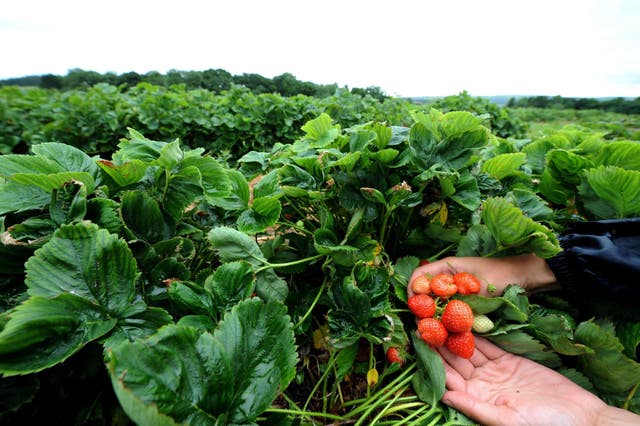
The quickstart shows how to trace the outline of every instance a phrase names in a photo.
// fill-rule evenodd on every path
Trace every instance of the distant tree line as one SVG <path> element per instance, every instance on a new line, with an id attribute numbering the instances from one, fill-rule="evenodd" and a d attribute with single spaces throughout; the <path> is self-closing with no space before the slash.
<path id="1" fill-rule="evenodd" d="M 550 109 L 572 109 L 579 110 L 594 109 L 627 114 L 640 114 L 640 97 L 633 99 L 620 97 L 610 98 L 577 98 L 554 96 L 536 96 L 532 97 L 511 98 L 506 105 L 511 108 L 528 107 L 532 107 Z"/>
<path id="2" fill-rule="evenodd" d="M 222 69 L 210 69 L 203 71 L 189 71 L 171 70 L 164 74 L 154 71 L 143 74 L 132 72 L 117 74 L 111 72 L 102 74 L 97 72 L 78 69 L 72 69 L 64 76 L 49 74 L 37 76 L 30 76 L 1 80 L 0 85 L 25 86 L 33 86 L 48 89 L 68 90 L 91 87 L 98 83 L 106 83 L 116 86 L 131 87 L 143 82 L 166 87 L 183 83 L 187 89 L 196 89 L 201 88 L 216 92 L 227 90 L 236 85 L 244 86 L 256 94 L 275 93 L 285 96 L 294 96 L 299 94 L 323 98 L 334 94 L 338 88 L 338 84 L 331 84 L 325 85 L 299 80 L 292 74 L 286 73 L 270 78 L 254 73 L 244 73 L 240 75 L 234 75 Z M 365 88 L 352 88 L 351 93 L 362 95 L 369 95 L 381 101 L 388 97 L 377 85 Z"/>

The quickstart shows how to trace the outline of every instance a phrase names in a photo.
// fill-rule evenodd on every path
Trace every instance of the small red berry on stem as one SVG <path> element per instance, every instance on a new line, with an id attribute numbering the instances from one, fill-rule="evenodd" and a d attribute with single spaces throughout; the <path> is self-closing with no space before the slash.
<path id="1" fill-rule="evenodd" d="M 448 336 L 448 333 L 441 321 L 435 318 L 424 318 L 418 321 L 418 332 L 425 343 L 426 343 L 432 346 L 443 346 Z"/>
<path id="2" fill-rule="evenodd" d="M 466 302 L 455 299 L 449 301 L 445 307 L 442 317 L 442 323 L 449 332 L 457 333 L 461 332 L 470 331 L 473 325 L 474 316 L 471 307 Z"/>
<path id="3" fill-rule="evenodd" d="M 387 350 L 386 355 L 387 361 L 390 363 L 399 363 L 401 366 L 404 362 L 400 354 L 400 352 L 399 348 L 395 347 L 391 347 Z"/>
<path id="4" fill-rule="evenodd" d="M 457 287 L 459 294 L 476 294 L 480 291 L 481 285 L 479 279 L 472 274 L 467 272 L 460 272 L 453 275 L 453 280 Z"/>
<path id="5" fill-rule="evenodd" d="M 434 316 L 436 311 L 436 304 L 434 299 L 430 296 L 426 294 L 416 294 L 408 299 L 408 305 L 409 309 L 413 314 L 419 318 L 425 318 Z"/>
<path id="6" fill-rule="evenodd" d="M 473 334 L 469 331 L 458 333 L 450 333 L 446 340 L 445 345 L 452 353 L 463 358 L 468 359 L 472 356 L 474 351 L 475 341 Z"/>
<path id="7" fill-rule="evenodd" d="M 424 274 L 416 277 L 411 283 L 413 292 L 417 294 L 430 294 L 430 280 L 428 274 Z"/>
<path id="8" fill-rule="evenodd" d="M 430 288 L 433 294 L 442 298 L 448 298 L 453 295 L 457 293 L 457 287 L 453 280 L 453 278 L 450 274 L 442 273 L 437 275 L 432 278 L 430 284 Z"/>

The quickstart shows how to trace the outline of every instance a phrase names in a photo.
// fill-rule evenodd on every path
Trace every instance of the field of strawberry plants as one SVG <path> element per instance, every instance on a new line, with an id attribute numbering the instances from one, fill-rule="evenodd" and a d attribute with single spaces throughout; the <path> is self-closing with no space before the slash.
<path id="1" fill-rule="evenodd" d="M 545 259 L 560 253 L 558 235 L 574 220 L 640 217 L 640 143 L 632 138 L 606 137 L 603 131 L 579 127 L 554 129 L 526 139 L 523 125 L 505 111 L 499 112 L 517 124 L 513 133 L 495 129 L 496 119 L 488 112 L 418 107 L 392 99 L 388 104 L 344 94 L 323 101 L 255 94 L 239 89 L 217 96 L 201 91 L 168 90 L 142 85 L 127 93 L 101 84 L 89 90 L 49 94 L 3 87 L 0 175 L 0 423 L 111 424 L 295 425 L 302 424 L 407 425 L 475 424 L 469 418 L 439 402 L 445 388 L 444 368 L 436 352 L 415 334 L 418 326 L 407 304 L 408 279 L 420 262 L 450 255 L 495 257 L 532 252 Z M 530 295 L 514 284 L 495 297 L 456 293 L 448 305 L 463 301 L 492 325 L 475 331 L 507 350 L 553 368 L 611 404 L 640 413 L 639 318 L 592 316 L 562 290 Z"/>

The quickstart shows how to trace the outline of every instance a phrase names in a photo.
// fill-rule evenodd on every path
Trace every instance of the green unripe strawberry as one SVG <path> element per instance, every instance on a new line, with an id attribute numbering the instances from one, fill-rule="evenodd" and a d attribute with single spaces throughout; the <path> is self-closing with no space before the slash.
<path id="1" fill-rule="evenodd" d="M 472 326 L 472 330 L 478 333 L 486 333 L 490 331 L 494 328 L 494 324 L 492 320 L 487 316 L 483 314 L 479 314 L 474 316 L 473 324 Z"/>

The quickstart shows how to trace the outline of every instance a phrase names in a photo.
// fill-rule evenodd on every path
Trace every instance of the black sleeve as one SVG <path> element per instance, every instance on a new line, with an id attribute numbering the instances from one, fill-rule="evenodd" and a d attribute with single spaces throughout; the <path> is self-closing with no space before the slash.
<path id="1" fill-rule="evenodd" d="M 593 313 L 636 319 L 640 318 L 640 218 L 612 220 L 590 222 L 577 222 L 567 229 L 559 238 L 563 252 L 557 256 L 546 261 L 562 287 L 581 304 Z"/>

